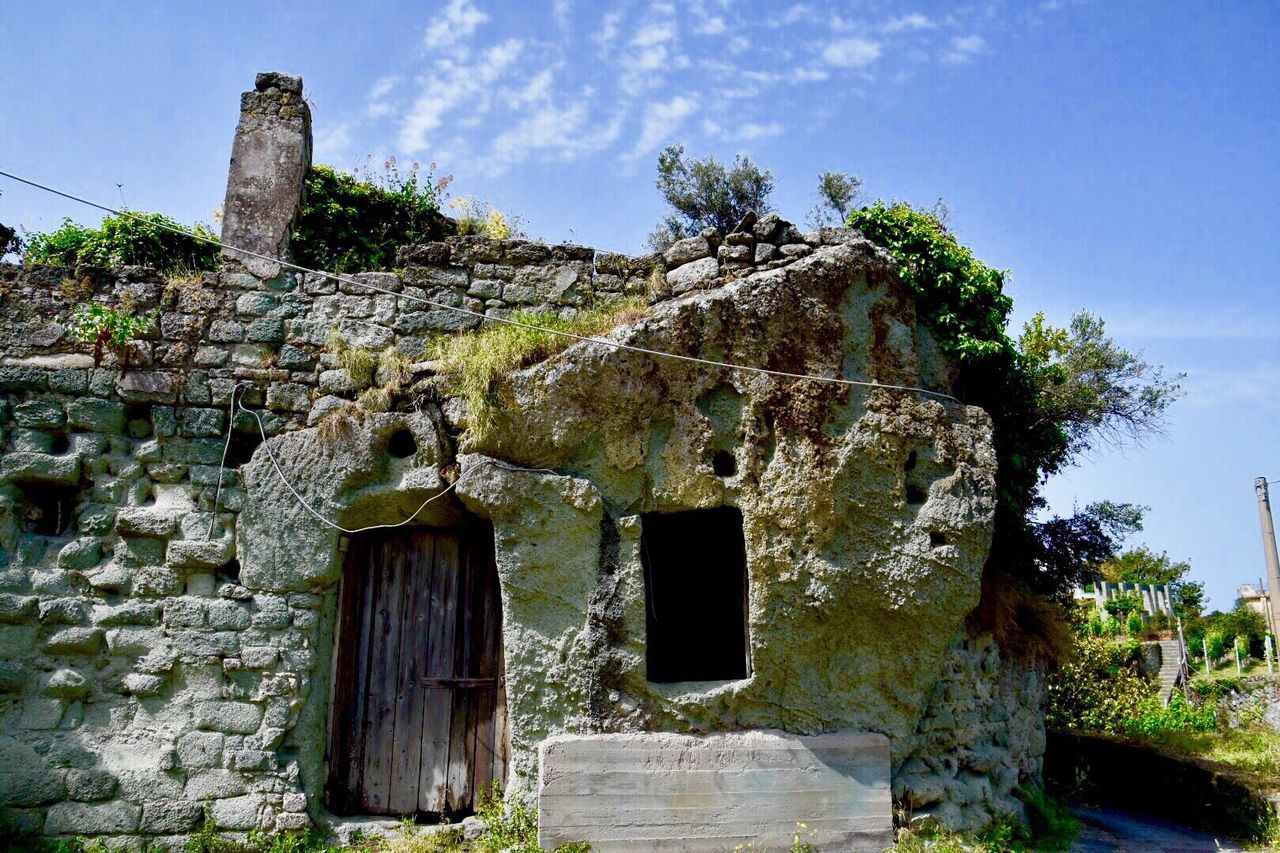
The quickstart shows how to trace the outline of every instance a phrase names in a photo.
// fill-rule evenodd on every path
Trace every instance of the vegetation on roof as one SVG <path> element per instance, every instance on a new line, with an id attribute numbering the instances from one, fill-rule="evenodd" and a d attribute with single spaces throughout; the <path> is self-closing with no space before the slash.
<path id="1" fill-rule="evenodd" d="M 407 171 L 401 172 L 394 157 L 387 160 L 380 172 L 366 166 L 352 175 L 324 165 L 313 165 L 306 174 L 304 199 L 289 242 L 296 263 L 310 268 L 341 272 L 389 270 L 394 267 L 399 246 L 441 239 L 455 230 L 452 221 L 440 213 L 440 200 L 452 177 L 434 178 L 433 165 L 424 172 L 414 162 Z"/>
<path id="2" fill-rule="evenodd" d="M 552 312 L 519 311 L 509 316 L 512 321 L 542 327 L 537 329 L 503 323 L 490 323 L 474 331 L 439 337 L 433 349 L 432 358 L 438 360 L 442 383 L 446 392 L 463 398 L 468 403 L 467 427 L 477 435 L 484 435 L 494 427 L 505 389 L 504 379 L 512 372 L 544 360 L 567 349 L 576 340 L 554 333 L 562 332 L 589 337 L 599 336 L 619 325 L 635 321 L 649 313 L 643 300 L 634 297 L 616 300 L 582 311 L 571 317 L 564 317 Z"/>

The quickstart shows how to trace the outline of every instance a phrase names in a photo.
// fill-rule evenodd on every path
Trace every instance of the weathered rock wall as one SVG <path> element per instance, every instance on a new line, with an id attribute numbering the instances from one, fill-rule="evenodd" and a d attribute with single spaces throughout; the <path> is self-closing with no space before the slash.
<path id="1" fill-rule="evenodd" d="M 1035 668 L 1005 660 L 989 632 L 975 636 L 966 634 L 949 648 L 940 678 L 932 688 L 927 709 L 912 738 L 910 752 L 894 776 L 894 795 L 913 821 L 932 819 L 950 828 L 979 830 L 999 816 L 1022 811 L 1013 793 L 1019 784 L 1040 779 L 1046 743 L 1045 714 L 1047 695 L 1045 675 Z"/>
<path id="2" fill-rule="evenodd" d="M 995 462 L 988 419 L 980 410 L 916 394 L 794 382 L 584 344 L 511 378 L 511 407 L 494 432 L 455 442 L 466 411 L 425 392 L 388 413 L 352 419 L 336 437 L 315 425 L 357 390 L 324 345 L 335 328 L 353 345 L 421 356 L 430 334 L 478 325 L 478 318 L 420 305 L 411 296 L 494 314 L 532 305 L 568 312 L 617 295 L 646 293 L 658 302 L 651 317 L 612 333 L 619 342 L 777 369 L 946 388 L 950 373 L 883 255 L 854 233 L 837 229 L 804 235 L 770 217 L 735 235 L 684 240 L 663 260 L 601 255 L 580 247 L 462 238 L 405 251 L 403 272 L 358 275 L 387 294 L 315 276 L 258 277 L 234 271 L 171 283 L 146 272 L 0 268 L 0 411 L 5 441 L 0 476 L 0 754 L 15 771 L 0 779 L 4 821 L 27 831 L 177 840 L 197 823 L 206 803 L 223 828 L 301 827 L 320 815 L 340 534 L 301 509 L 254 438 L 254 421 L 237 422 L 228 469 L 220 468 L 231 393 L 262 414 L 273 456 L 306 502 L 345 527 L 400 521 L 462 471 L 457 487 L 418 517 L 423 524 L 448 524 L 467 511 L 492 521 L 501 585 L 514 791 L 532 785 L 537 743 L 552 733 L 644 730 L 697 731 L 766 727 L 809 733 L 851 728 L 889 734 L 895 764 L 972 743 L 967 728 L 946 742 L 919 738 L 937 680 L 950 670 L 989 546 Z M 639 552 L 640 512 L 725 506 L 742 509 L 748 551 L 752 676 L 742 681 L 661 686 L 644 680 L 644 584 Z M 72 304 L 92 298 L 160 313 L 124 375 L 110 358 L 100 366 L 66 332 Z M 993 734 L 988 755 L 1029 772 L 1020 738 L 1003 745 Z M 387 453 L 392 438 L 407 431 L 415 448 L 407 457 Z M 713 469 L 717 452 L 734 458 L 731 474 Z"/>

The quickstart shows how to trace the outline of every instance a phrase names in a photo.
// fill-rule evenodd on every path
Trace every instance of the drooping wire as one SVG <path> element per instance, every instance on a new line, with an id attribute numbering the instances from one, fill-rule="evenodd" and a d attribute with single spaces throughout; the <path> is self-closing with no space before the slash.
<path id="1" fill-rule="evenodd" d="M 257 424 L 262 440 L 262 445 L 277 476 L 303 509 L 326 526 L 348 534 L 355 534 L 371 530 L 397 528 L 410 524 L 429 505 L 455 489 L 470 474 L 464 472 L 444 489 L 428 498 L 412 513 L 399 522 L 366 526 L 352 529 L 344 527 L 329 519 L 312 507 L 288 479 L 270 445 L 261 416 L 256 412 L 240 404 L 238 396 L 242 390 L 253 383 L 239 382 L 232 389 L 229 407 L 228 432 L 219 469 L 218 482 L 212 510 L 213 514 L 206 540 L 211 539 L 216 521 L 227 456 L 237 411 L 242 412 L 252 417 Z M 555 470 L 543 468 L 528 468 L 485 457 L 482 462 L 504 469 L 524 473 L 542 473 L 560 476 Z"/>
<path id="2" fill-rule="evenodd" d="M 449 305 L 403 292 L 398 293 L 352 277 L 309 268 L 284 260 L 221 242 L 217 239 L 162 222 L 154 222 L 128 210 L 116 209 L 0 169 L 0 175 L 32 187 L 118 216 L 122 216 L 240 254 L 269 262 L 284 268 L 345 283 L 379 293 L 476 318 L 483 322 L 497 323 L 636 353 L 725 369 L 791 379 L 824 382 L 848 386 L 916 393 L 956 403 L 963 402 L 952 395 L 922 387 L 847 379 L 840 377 L 812 375 L 720 361 L 633 345 L 546 327 L 506 317 L 489 315 L 460 306 Z"/>

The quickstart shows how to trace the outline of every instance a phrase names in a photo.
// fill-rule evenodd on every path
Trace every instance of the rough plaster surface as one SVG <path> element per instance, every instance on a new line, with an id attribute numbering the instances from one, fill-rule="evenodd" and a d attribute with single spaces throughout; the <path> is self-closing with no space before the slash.
<path id="1" fill-rule="evenodd" d="M 539 806 L 539 843 L 548 849 L 585 838 L 596 851 L 666 850 L 721 851 L 748 845 L 755 851 L 791 851 L 797 837 L 816 851 L 881 851 L 892 843 L 893 824 L 887 739 L 883 735 L 843 732 L 804 738 L 771 730 L 701 736 L 654 734 L 559 736 L 544 741 L 540 749 Z"/>
<path id="2" fill-rule="evenodd" d="M 537 608 L 517 621 L 555 629 L 542 632 L 571 680 L 569 695 L 590 697 L 590 723 L 596 731 L 687 730 L 773 727 L 806 734 L 848 728 L 888 734 L 895 759 L 900 761 L 952 641 L 978 598 L 978 582 L 990 538 L 995 458 L 984 412 L 911 394 L 797 384 L 584 344 L 514 377 L 508 414 L 490 439 L 463 438 L 465 450 L 575 474 L 573 481 L 557 475 L 539 491 L 523 484 L 544 474 L 512 474 L 464 455 L 460 496 L 470 509 L 494 519 L 500 566 L 516 567 Z M 920 385 L 942 370 L 923 345 L 912 311 L 869 244 L 854 238 L 780 270 L 757 274 L 659 305 L 650 319 L 614 332 L 614 339 L 642 346 L 823 374 Z M 743 512 L 749 580 L 750 678 L 728 683 L 657 685 L 644 679 L 644 588 L 639 552 L 639 513 L 734 505 Z M 530 764 L 518 755 L 543 733 L 559 707 L 523 706 L 523 683 L 542 679 L 551 659 L 513 659 L 507 654 L 513 741 L 520 776 Z M 718 478 L 710 467 L 715 450 L 727 450 L 738 460 L 734 477 Z M 601 529 L 617 531 L 616 568 L 600 557 Z M 578 705 L 571 700 L 551 730 L 579 730 Z M 536 736 L 522 737 L 522 720 L 536 720 Z M 923 495 L 923 504 L 908 503 L 908 485 Z"/>

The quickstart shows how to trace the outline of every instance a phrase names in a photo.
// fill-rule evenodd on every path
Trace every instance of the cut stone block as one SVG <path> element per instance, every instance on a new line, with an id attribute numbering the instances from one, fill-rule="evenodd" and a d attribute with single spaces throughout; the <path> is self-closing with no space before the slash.
<path id="1" fill-rule="evenodd" d="M 658 733 L 552 737 L 540 745 L 539 843 L 547 848 L 585 839 L 595 851 L 648 850 L 718 851 L 749 845 L 752 850 L 790 851 L 796 833 L 815 850 L 883 850 L 892 843 L 892 810 L 888 738 L 879 734 L 844 732 L 804 737 L 771 730 L 698 736 Z"/>

